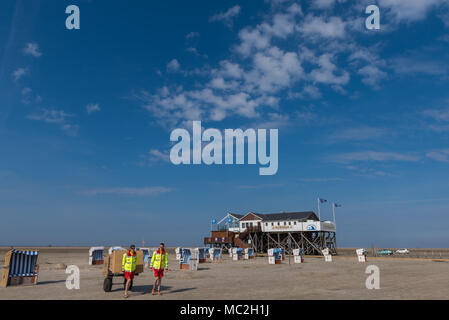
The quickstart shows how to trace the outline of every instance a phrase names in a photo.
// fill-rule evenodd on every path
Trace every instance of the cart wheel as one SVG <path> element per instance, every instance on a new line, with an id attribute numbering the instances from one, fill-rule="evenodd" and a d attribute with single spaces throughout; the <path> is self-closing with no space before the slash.
<path id="1" fill-rule="evenodd" d="M 132 290 L 133 284 L 133 279 L 131 279 L 129 290 Z M 125 277 L 124 282 L 124 289 L 126 289 L 126 283 L 127 279 Z"/>
<path id="2" fill-rule="evenodd" d="M 104 281 L 103 288 L 105 292 L 111 292 L 112 288 L 112 278 L 107 277 L 107 278 L 104 279 Z"/>

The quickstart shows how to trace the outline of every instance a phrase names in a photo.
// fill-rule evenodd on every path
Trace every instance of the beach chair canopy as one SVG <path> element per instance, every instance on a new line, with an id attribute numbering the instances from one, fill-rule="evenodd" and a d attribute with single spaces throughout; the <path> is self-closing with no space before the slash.
<path id="1" fill-rule="evenodd" d="M 108 252 L 110 253 L 108 254 L 112 254 L 112 252 L 118 250 L 118 251 L 123 250 L 127 251 L 126 250 L 126 249 L 120 246 L 112 246 L 114 247 L 110 247 Z"/>
<path id="2" fill-rule="evenodd" d="M 96 247 L 91 247 L 89 250 L 89 256 L 93 258 L 91 259 L 95 261 L 104 260 L 104 247 L 100 246 Z"/>
<path id="3" fill-rule="evenodd" d="M 192 254 L 191 255 L 191 250 L 186 248 L 182 248 L 181 252 L 181 256 L 180 263 L 183 264 L 189 264 Z"/>
<path id="4" fill-rule="evenodd" d="M 17 250 L 13 249 L 11 252 L 11 257 L 9 267 L 9 276 L 34 276 L 38 274 L 35 271 L 35 265 L 36 267 L 39 251 L 29 251 Z"/>
<path id="5" fill-rule="evenodd" d="M 205 259 L 205 248 L 197 248 L 198 256 L 199 259 Z"/>
<path id="6" fill-rule="evenodd" d="M 214 259 L 216 258 L 220 258 L 221 256 L 222 251 L 221 250 L 220 248 L 213 248 L 209 251 L 211 251 L 211 255 Z"/>

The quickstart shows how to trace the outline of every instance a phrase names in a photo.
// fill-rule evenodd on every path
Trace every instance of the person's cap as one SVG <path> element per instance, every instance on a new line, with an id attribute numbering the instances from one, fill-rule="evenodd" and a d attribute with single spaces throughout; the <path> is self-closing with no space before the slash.
<path id="1" fill-rule="evenodd" d="M 162 242 L 159 244 L 164 246 L 164 243 Z"/>
<path id="2" fill-rule="evenodd" d="M 135 249 L 135 245 L 131 245 L 130 247 L 131 249 Z"/>

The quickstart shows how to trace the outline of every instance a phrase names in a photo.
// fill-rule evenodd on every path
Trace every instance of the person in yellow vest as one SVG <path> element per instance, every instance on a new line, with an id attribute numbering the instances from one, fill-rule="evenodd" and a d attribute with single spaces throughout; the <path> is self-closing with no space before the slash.
<path id="1" fill-rule="evenodd" d="M 126 253 L 124 253 L 122 261 L 122 272 L 124 272 L 125 280 L 126 278 L 125 292 L 124 297 L 127 298 L 129 297 L 128 292 L 132 279 L 133 281 L 137 262 L 137 253 L 135 249 L 135 245 L 131 245 Z"/>
<path id="2" fill-rule="evenodd" d="M 160 288 L 161 290 L 161 278 L 162 278 L 164 274 L 164 269 L 166 273 L 168 269 L 168 255 L 165 250 L 164 245 L 164 243 L 160 243 L 160 246 L 157 251 L 154 251 L 153 254 L 150 265 L 150 270 L 154 270 L 154 274 L 155 280 L 152 291 L 153 296 L 155 293 L 155 289 L 157 284 L 158 285 L 158 289 L 157 291 L 158 295 L 161 295 Z"/>

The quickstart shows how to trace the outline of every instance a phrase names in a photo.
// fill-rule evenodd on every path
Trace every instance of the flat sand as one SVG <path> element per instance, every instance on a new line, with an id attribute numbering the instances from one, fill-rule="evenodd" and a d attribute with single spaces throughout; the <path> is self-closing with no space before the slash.
<path id="1" fill-rule="evenodd" d="M 152 288 L 153 277 L 149 269 L 134 279 L 134 286 L 129 299 L 149 300 L 166 299 L 340 299 L 449 299 L 449 262 L 420 259 L 369 258 L 368 263 L 358 263 L 355 255 L 334 257 L 334 262 L 325 262 L 323 258 L 305 257 L 305 263 L 301 264 L 288 263 L 288 258 L 282 265 L 269 265 L 267 257 L 258 257 L 252 260 L 232 261 L 226 254 L 221 261 L 200 264 L 198 271 L 180 270 L 173 251 L 169 250 L 169 270 L 163 279 L 162 296 L 152 296 L 150 292 Z M 34 286 L 20 286 L 0 288 L 0 299 L 123 299 L 123 278 L 116 277 L 112 292 L 104 293 L 103 287 L 102 266 L 88 266 L 88 248 L 42 248 L 40 255 L 40 266 L 39 283 Z M 68 290 L 65 283 L 67 276 L 64 269 L 59 269 L 57 264 L 76 265 L 80 268 L 80 290 Z M 365 272 L 367 266 L 373 264 L 380 268 L 380 289 L 368 290 L 364 284 L 368 276 Z M 3 264 L 5 249 L 0 249 L 0 264 Z"/>

